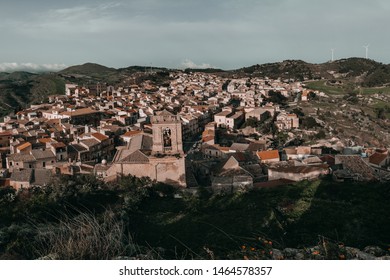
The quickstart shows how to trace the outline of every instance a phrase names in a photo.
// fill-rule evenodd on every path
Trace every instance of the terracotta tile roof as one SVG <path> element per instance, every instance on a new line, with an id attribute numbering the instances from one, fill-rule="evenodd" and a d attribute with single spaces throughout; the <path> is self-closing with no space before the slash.
<path id="1" fill-rule="evenodd" d="M 380 165 L 387 157 L 387 154 L 379 153 L 375 153 L 369 157 L 369 162 L 376 165 Z"/>
<path id="2" fill-rule="evenodd" d="M 279 154 L 278 150 L 272 150 L 268 151 L 261 151 L 256 153 L 258 157 L 262 160 L 279 159 Z"/>
<path id="3" fill-rule="evenodd" d="M 137 130 L 135 131 L 129 131 L 123 134 L 122 136 L 125 137 L 129 137 L 143 133 L 142 132 L 141 130 Z"/>
<path id="4" fill-rule="evenodd" d="M 49 138 L 41 138 L 37 140 L 41 143 L 48 143 L 53 142 L 53 139 Z"/>
<path id="5" fill-rule="evenodd" d="M 31 169 L 25 169 L 23 170 L 15 170 L 12 174 L 10 178 L 10 181 L 23 182 L 31 182 L 32 180 L 33 174 L 33 170 Z"/>
<path id="6" fill-rule="evenodd" d="M 59 143 L 55 143 L 51 144 L 52 147 L 57 148 L 63 148 L 67 146 L 62 142 L 57 142 Z"/>
<path id="7" fill-rule="evenodd" d="M 253 151 L 251 152 L 257 151 L 264 150 L 266 146 L 265 141 L 264 143 L 256 142 L 251 142 L 251 144 L 250 142 L 247 150 L 249 151 Z"/>
<path id="8" fill-rule="evenodd" d="M 205 137 L 209 135 L 215 135 L 215 130 L 205 129 L 207 130 L 203 131 L 202 136 Z"/>
<path id="9" fill-rule="evenodd" d="M 102 141 L 107 140 L 109 137 L 100 133 L 96 132 L 98 133 L 94 133 L 91 135 L 97 139 L 97 140 Z"/>
<path id="10" fill-rule="evenodd" d="M 21 161 L 26 162 L 34 162 L 37 160 L 30 154 L 22 154 L 16 153 L 8 156 L 9 160 L 21 162 Z"/>
<path id="11" fill-rule="evenodd" d="M 85 139 L 80 141 L 80 143 L 81 143 L 88 147 L 89 148 L 91 148 L 95 146 L 100 144 L 100 142 L 92 138 L 90 139 Z"/>
<path id="12" fill-rule="evenodd" d="M 92 109 L 88 107 L 88 108 L 77 109 L 73 111 L 68 112 L 64 112 L 61 114 L 65 115 L 70 116 L 76 117 L 74 116 L 79 116 L 91 114 L 98 113 L 98 111 Z"/>
<path id="13" fill-rule="evenodd" d="M 81 152 L 87 151 L 87 147 L 86 149 L 85 147 L 75 143 L 76 144 L 70 144 L 68 147 L 69 151 L 72 152 L 72 151 Z"/>
<path id="14" fill-rule="evenodd" d="M 336 155 L 335 158 L 336 159 L 336 163 L 340 163 L 343 165 L 343 169 L 348 170 L 359 177 L 359 180 L 363 180 L 363 181 L 375 179 L 375 175 L 373 170 L 369 165 L 369 164 L 362 159 L 359 155 Z"/>
<path id="15" fill-rule="evenodd" d="M 21 151 L 29 147 L 31 147 L 31 143 L 27 142 L 25 143 L 24 143 L 17 147 L 16 148 Z"/>
<path id="16" fill-rule="evenodd" d="M 0 136 L 12 136 L 12 132 L 10 131 L 3 131 L 5 132 L 0 132 Z"/>
<path id="17" fill-rule="evenodd" d="M 207 142 L 213 140 L 214 140 L 215 137 L 213 136 L 205 136 L 207 137 L 203 137 L 202 140 L 203 142 Z"/>
<path id="18" fill-rule="evenodd" d="M 37 160 L 42 159 L 56 158 L 55 157 L 55 156 L 51 150 L 41 150 L 35 149 L 31 151 L 32 156 Z"/>
<path id="19" fill-rule="evenodd" d="M 139 150 L 137 150 L 128 156 L 119 161 L 122 163 L 128 163 L 137 164 L 148 163 L 149 161 L 148 157 L 143 153 Z"/>

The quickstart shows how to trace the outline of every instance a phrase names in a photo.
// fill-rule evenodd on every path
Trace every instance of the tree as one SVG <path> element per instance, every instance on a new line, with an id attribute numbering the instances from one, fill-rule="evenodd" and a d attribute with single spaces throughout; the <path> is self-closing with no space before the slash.
<path id="1" fill-rule="evenodd" d="M 324 139 L 326 136 L 326 134 L 324 130 L 322 129 L 316 134 L 316 138 L 319 139 Z"/>
<path id="2" fill-rule="evenodd" d="M 282 105 L 286 105 L 287 103 L 287 98 L 281 94 L 281 92 L 270 90 L 268 93 L 269 97 L 266 100 L 266 101 Z"/>
<path id="3" fill-rule="evenodd" d="M 259 121 L 254 117 L 249 117 L 245 122 L 243 125 L 243 127 L 247 127 L 249 126 L 254 128 L 259 126 Z"/>
<path id="4" fill-rule="evenodd" d="M 380 119 L 386 119 L 386 109 L 384 108 L 379 108 L 376 110 L 377 116 L 377 118 Z"/>
<path id="5" fill-rule="evenodd" d="M 315 95 L 317 94 L 312 91 L 310 91 L 308 95 L 308 96 L 310 100 L 314 100 L 318 99 L 317 95 Z"/>
<path id="6" fill-rule="evenodd" d="M 302 121 L 302 126 L 306 128 L 307 129 L 318 127 L 319 125 L 313 117 L 308 116 L 308 117 L 303 118 Z"/>
<path id="7" fill-rule="evenodd" d="M 290 112 L 294 114 L 295 114 L 299 117 L 301 117 L 305 116 L 305 115 L 301 108 L 295 108 Z"/>
<path id="8" fill-rule="evenodd" d="M 351 92 L 349 93 L 343 97 L 343 99 L 348 101 L 354 104 L 358 103 L 359 100 L 356 93 L 355 92 Z"/>
<path id="9" fill-rule="evenodd" d="M 286 142 L 288 138 L 288 134 L 284 132 L 279 132 L 276 137 L 277 141 L 279 146 L 284 146 L 284 145 Z"/>
<path id="10" fill-rule="evenodd" d="M 264 113 L 260 115 L 260 123 L 263 123 L 272 117 L 270 112 L 269 111 L 265 111 Z"/>

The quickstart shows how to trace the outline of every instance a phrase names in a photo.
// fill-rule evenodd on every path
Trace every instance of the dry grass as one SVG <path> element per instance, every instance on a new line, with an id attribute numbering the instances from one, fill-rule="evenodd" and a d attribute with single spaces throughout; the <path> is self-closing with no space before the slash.
<path id="1" fill-rule="evenodd" d="M 112 259 L 121 256 L 128 256 L 135 252 L 135 247 L 130 237 L 125 234 L 124 225 L 116 219 L 112 211 L 108 210 L 98 217 L 92 213 L 79 212 L 77 216 L 71 218 L 67 217 L 63 218 L 58 224 L 54 224 L 44 228 L 39 228 L 37 237 L 39 245 L 37 249 L 38 254 L 42 257 L 50 256 L 49 258 L 61 259 L 84 260 L 90 259 L 94 260 L 101 259 Z"/>

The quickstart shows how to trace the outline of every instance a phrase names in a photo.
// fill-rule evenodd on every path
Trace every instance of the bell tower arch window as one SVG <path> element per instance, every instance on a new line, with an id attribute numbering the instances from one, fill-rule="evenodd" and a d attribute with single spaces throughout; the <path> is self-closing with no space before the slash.
<path id="1" fill-rule="evenodd" d="M 172 147 L 172 143 L 171 134 L 172 136 L 171 129 L 169 128 L 164 128 L 163 131 L 163 145 L 164 149 L 171 149 Z"/>

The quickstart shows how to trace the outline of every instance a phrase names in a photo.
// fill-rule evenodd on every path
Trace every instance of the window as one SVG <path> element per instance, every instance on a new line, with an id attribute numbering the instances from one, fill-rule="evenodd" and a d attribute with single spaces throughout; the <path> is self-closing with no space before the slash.
<path id="1" fill-rule="evenodd" d="M 46 167 L 46 162 L 44 162 L 42 163 L 43 167 Z"/>
<path id="2" fill-rule="evenodd" d="M 171 134 L 171 130 L 169 128 L 165 128 L 163 131 L 163 140 L 164 148 L 167 147 L 171 147 L 172 145 Z"/>

